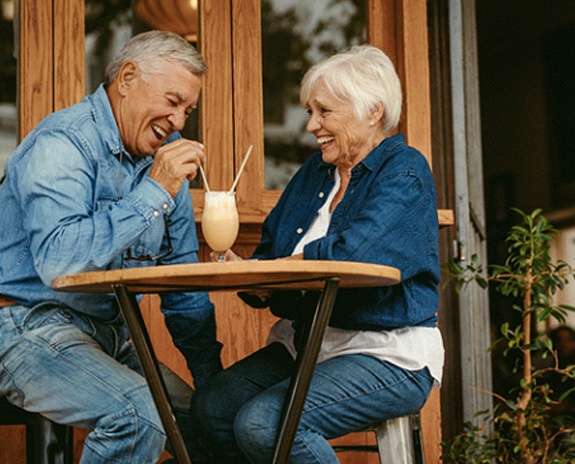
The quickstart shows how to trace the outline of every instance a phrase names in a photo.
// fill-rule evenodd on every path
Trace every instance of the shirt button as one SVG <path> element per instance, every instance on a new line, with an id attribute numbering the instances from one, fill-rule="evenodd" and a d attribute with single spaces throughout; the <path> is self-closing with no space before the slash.
<path id="1" fill-rule="evenodd" d="M 320 192 L 318 196 L 320 197 L 318 198 L 323 198 L 324 196 L 324 192 Z"/>
<path id="2" fill-rule="evenodd" d="M 163 209 L 166 210 L 168 209 L 168 204 L 166 203 L 165 202 L 162 206 Z"/>
<path id="3" fill-rule="evenodd" d="M 296 230 L 297 234 L 301 234 L 303 231 L 303 229 L 301 228 L 299 228 Z"/>
<path id="4" fill-rule="evenodd" d="M 153 211 L 153 216 L 156 217 L 158 217 L 160 214 L 160 212 L 156 210 Z"/>

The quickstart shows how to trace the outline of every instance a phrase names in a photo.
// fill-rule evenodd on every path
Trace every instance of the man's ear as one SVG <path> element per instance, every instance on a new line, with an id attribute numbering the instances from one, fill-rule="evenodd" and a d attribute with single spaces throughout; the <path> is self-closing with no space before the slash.
<path id="1" fill-rule="evenodd" d="M 117 75 L 119 93 L 120 92 L 123 96 L 140 76 L 141 73 L 137 63 L 131 60 L 127 60 L 127 61 L 123 63 Z"/>

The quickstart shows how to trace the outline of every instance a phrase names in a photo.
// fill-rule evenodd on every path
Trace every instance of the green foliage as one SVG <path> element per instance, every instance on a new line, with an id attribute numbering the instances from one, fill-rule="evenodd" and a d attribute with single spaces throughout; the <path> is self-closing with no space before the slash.
<path id="1" fill-rule="evenodd" d="M 485 270 L 475 255 L 467 264 L 449 263 L 444 268 L 449 278 L 446 283 L 455 282 L 456 291 L 473 282 L 484 288 L 491 284 L 502 295 L 512 297 L 518 302 L 512 308 L 521 313 L 521 324 L 515 327 L 506 322 L 500 326 L 500 337 L 492 346 L 503 344 L 505 356 L 516 354 L 518 361 L 513 371 L 518 374 L 518 383 L 505 397 L 491 393 L 497 400 L 492 415 L 482 411 L 477 414 L 485 425 L 479 428 L 470 423 L 464 424 L 464 431 L 448 442 L 443 442 L 443 462 L 460 464 L 507 463 L 527 464 L 534 463 L 575 463 L 574 425 L 568 417 L 555 418 L 551 412 L 575 390 L 574 373 L 575 366 L 559 366 L 557 354 L 549 337 L 532 329 L 533 324 L 552 318 L 562 323 L 574 307 L 554 304 L 552 296 L 564 288 L 574 274 L 571 266 L 561 260 L 553 264 L 549 253 L 550 245 L 558 231 L 550 225 L 538 209 L 529 214 L 514 209 L 521 217 L 522 223 L 512 227 L 506 238 L 508 256 L 503 265 L 492 265 Z M 548 382 L 551 375 L 559 376 L 568 386 L 558 399 Z M 533 361 L 539 359 L 551 358 L 552 362 L 542 365 Z"/>

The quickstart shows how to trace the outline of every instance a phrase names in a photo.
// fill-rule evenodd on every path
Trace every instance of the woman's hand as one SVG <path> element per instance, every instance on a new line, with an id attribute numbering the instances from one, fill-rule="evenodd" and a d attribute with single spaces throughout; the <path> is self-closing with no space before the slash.
<path id="1" fill-rule="evenodd" d="M 224 257 L 224 261 L 243 261 L 243 258 L 242 258 L 237 255 L 230 249 L 229 249 L 225 252 Z M 213 262 L 217 262 L 218 254 L 212 251 L 211 253 L 210 251 L 210 260 Z"/>
<path id="2" fill-rule="evenodd" d="M 265 290 L 252 290 L 254 291 L 240 292 L 239 295 L 244 301 L 255 308 L 262 308 L 267 306 L 267 300 L 271 295 L 273 291 Z M 244 259 L 237 255 L 229 248 L 224 255 L 225 261 L 243 261 Z M 217 261 L 218 254 L 212 251 L 210 254 L 210 259 L 213 263 Z"/>

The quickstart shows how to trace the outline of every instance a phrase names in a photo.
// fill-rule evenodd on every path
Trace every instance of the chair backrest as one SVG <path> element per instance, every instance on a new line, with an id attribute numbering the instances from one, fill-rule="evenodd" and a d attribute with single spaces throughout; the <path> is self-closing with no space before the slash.
<path id="1" fill-rule="evenodd" d="M 0 397 L 0 426 L 5 425 L 26 425 L 26 462 L 29 464 L 73 464 L 73 428 L 68 426 L 53 423 L 39 414 L 28 412 L 9 403 L 5 397 Z"/>

